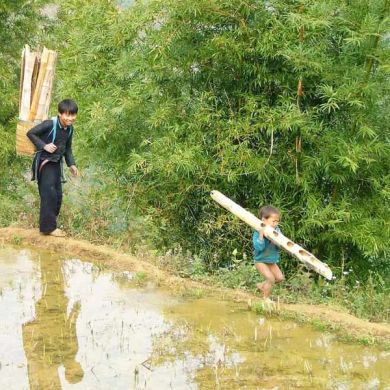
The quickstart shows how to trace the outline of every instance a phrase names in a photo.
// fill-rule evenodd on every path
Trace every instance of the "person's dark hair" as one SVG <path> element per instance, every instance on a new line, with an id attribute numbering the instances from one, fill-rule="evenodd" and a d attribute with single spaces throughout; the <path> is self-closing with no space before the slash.
<path id="1" fill-rule="evenodd" d="M 267 219 L 272 215 L 276 215 L 280 216 L 280 211 L 276 208 L 272 206 L 268 205 L 264 206 L 259 209 L 259 217 L 260 219 L 264 218 Z"/>
<path id="2" fill-rule="evenodd" d="M 60 114 L 67 113 L 73 114 L 77 114 L 78 110 L 78 106 L 77 105 L 73 100 L 69 99 L 63 99 L 58 105 L 58 111 Z"/>

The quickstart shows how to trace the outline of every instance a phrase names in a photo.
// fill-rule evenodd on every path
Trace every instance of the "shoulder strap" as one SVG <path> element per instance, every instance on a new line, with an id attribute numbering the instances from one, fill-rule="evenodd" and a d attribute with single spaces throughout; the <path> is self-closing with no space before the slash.
<path id="1" fill-rule="evenodd" d="M 53 125 L 52 129 L 49 134 L 48 137 L 49 138 L 52 134 L 52 143 L 54 143 L 55 142 L 57 129 L 58 117 L 56 116 L 54 117 L 52 117 L 51 120 L 53 121 Z M 73 131 L 73 125 L 71 125 L 70 128 L 68 135 L 68 141 L 72 135 Z"/>
<path id="2" fill-rule="evenodd" d="M 57 124 L 57 116 L 53 117 L 50 119 L 53 121 L 53 125 L 52 129 L 49 134 L 48 137 L 49 138 L 51 134 L 52 136 L 52 143 L 54 143 L 56 138 Z"/>

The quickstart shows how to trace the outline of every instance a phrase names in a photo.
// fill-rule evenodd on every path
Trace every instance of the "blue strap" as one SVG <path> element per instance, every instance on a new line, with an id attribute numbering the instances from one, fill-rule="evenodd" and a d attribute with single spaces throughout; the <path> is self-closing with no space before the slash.
<path id="1" fill-rule="evenodd" d="M 50 132 L 48 136 L 49 139 L 50 135 L 52 135 L 52 143 L 54 143 L 56 138 L 57 124 L 57 116 L 51 118 L 53 122 L 53 126 L 51 131 Z"/>
<path id="2" fill-rule="evenodd" d="M 50 119 L 53 121 L 53 125 L 52 129 L 49 134 L 48 137 L 49 138 L 51 134 L 52 136 L 52 143 L 54 143 L 56 138 L 57 127 L 58 117 L 57 116 L 53 117 Z M 68 135 L 68 141 L 72 135 L 73 131 L 73 126 L 70 126 L 70 129 Z"/>

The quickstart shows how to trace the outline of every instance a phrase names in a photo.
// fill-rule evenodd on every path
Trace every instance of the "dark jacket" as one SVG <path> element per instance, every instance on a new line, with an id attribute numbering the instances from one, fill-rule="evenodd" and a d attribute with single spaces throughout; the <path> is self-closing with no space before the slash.
<path id="1" fill-rule="evenodd" d="M 72 144 L 73 132 L 71 131 L 71 127 L 63 128 L 60 124 L 59 118 L 57 121 L 57 129 L 54 143 L 57 147 L 54 153 L 50 153 L 44 150 L 43 149 L 45 145 L 52 142 L 52 137 L 49 135 L 53 127 L 53 121 L 52 119 L 46 120 L 34 127 L 27 132 L 28 137 L 40 153 L 40 160 L 48 160 L 54 162 L 59 162 L 64 155 L 67 166 L 76 165 L 72 151 Z"/>
<path id="2" fill-rule="evenodd" d="M 43 149 L 45 145 L 53 142 L 53 137 L 52 133 L 53 127 L 53 119 L 46 120 L 32 128 L 27 133 L 28 137 L 37 149 L 33 162 L 32 169 L 32 180 L 38 179 L 38 174 L 40 163 L 45 160 L 61 163 L 62 180 L 65 181 L 62 169 L 62 158 L 64 155 L 67 166 L 76 165 L 72 151 L 72 145 L 73 131 L 72 126 L 65 128 L 61 127 L 59 118 L 57 119 L 56 136 L 53 143 L 58 147 L 52 154 Z"/>

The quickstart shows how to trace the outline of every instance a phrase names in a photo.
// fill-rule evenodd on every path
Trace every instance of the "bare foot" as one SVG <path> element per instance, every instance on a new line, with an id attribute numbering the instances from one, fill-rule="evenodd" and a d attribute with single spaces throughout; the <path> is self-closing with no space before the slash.
<path id="1" fill-rule="evenodd" d="M 56 229 L 48 234 L 49 235 L 55 237 L 66 237 L 66 233 L 62 230 L 57 228 L 58 229 Z"/>

